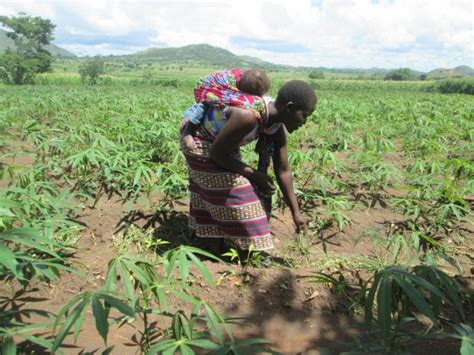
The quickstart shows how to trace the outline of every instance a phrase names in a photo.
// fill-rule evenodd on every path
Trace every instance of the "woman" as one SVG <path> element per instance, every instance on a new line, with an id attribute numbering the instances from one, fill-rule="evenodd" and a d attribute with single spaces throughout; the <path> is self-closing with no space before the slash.
<path id="1" fill-rule="evenodd" d="M 226 243 L 243 250 L 248 250 L 251 244 L 255 250 L 267 250 L 273 248 L 268 219 L 264 206 L 263 199 L 271 195 L 275 188 L 267 173 L 258 171 L 241 161 L 239 147 L 261 137 L 271 140 L 274 148 L 272 156 L 274 169 L 278 184 L 291 211 L 297 232 L 306 229 L 306 223 L 300 212 L 292 182 L 292 173 L 288 162 L 287 135 L 300 127 L 316 108 L 317 99 L 314 91 L 308 83 L 297 79 L 284 84 L 279 91 L 276 100 L 268 102 L 263 113 L 237 107 L 208 107 L 198 131 L 194 133 L 193 138 L 196 144 L 192 149 L 180 144 L 188 164 L 191 196 L 190 201 L 190 227 L 195 230 L 197 236 L 205 238 L 222 238 Z"/>

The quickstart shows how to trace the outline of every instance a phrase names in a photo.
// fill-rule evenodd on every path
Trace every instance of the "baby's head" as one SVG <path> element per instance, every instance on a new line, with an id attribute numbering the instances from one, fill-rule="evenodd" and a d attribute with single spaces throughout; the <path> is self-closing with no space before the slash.
<path id="1" fill-rule="evenodd" d="M 270 81 L 265 71 L 256 69 L 252 69 L 250 70 L 244 70 L 242 74 L 238 83 L 238 87 L 240 91 L 253 95 L 259 96 L 263 96 L 270 88 Z"/>

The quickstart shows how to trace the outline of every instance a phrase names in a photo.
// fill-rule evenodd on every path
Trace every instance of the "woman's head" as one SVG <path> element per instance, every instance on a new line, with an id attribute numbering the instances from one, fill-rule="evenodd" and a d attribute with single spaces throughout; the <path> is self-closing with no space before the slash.
<path id="1" fill-rule="evenodd" d="M 299 127 L 306 122 L 306 118 L 312 114 L 316 108 L 317 98 L 315 91 L 307 82 L 300 80 L 292 80 L 283 85 L 278 92 L 275 103 L 281 123 L 284 123 L 288 131 L 291 132 Z"/>

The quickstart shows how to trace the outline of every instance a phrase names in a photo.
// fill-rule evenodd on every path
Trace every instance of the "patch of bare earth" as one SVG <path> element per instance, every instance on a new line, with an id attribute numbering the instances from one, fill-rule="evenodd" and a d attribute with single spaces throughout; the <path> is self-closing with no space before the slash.
<path id="1" fill-rule="evenodd" d="M 288 354 L 307 353 L 319 347 L 325 347 L 336 353 L 350 349 L 355 337 L 363 334 L 363 320 L 349 311 L 350 302 L 343 296 L 333 292 L 327 285 L 314 283 L 303 277 L 311 275 L 313 267 L 300 265 L 292 269 L 278 266 L 269 268 L 250 268 L 246 275 L 242 275 L 242 269 L 237 265 L 225 265 L 204 261 L 218 283 L 216 290 L 209 287 L 199 275 L 193 284 L 197 294 L 216 306 L 219 311 L 230 317 L 246 318 L 245 326 L 234 328 L 236 337 L 263 337 L 273 340 L 273 349 Z M 62 306 L 75 295 L 86 290 L 97 290 L 104 282 L 108 262 L 114 255 L 111 239 L 125 220 L 130 221 L 130 215 L 136 216 L 133 223 L 143 227 L 153 217 L 153 212 L 138 209 L 131 214 L 120 200 L 101 198 L 95 209 L 85 208 L 78 219 L 86 227 L 82 232 L 75 258 L 85 266 L 84 275 L 64 274 L 59 282 L 48 286 L 36 284 L 37 290 L 30 294 L 31 299 L 25 301 L 23 307 L 33 307 L 57 313 Z M 348 256 L 370 253 L 370 245 L 363 241 L 354 247 L 354 240 L 365 226 L 376 227 L 397 216 L 379 206 L 368 210 L 351 211 L 353 223 L 343 234 L 335 231 L 324 247 L 320 241 L 311 247 L 314 253 L 309 256 L 313 258 L 326 252 Z M 114 345 L 114 353 L 131 354 L 138 352 L 139 332 L 142 326 L 140 320 L 119 327 L 111 326 L 107 344 Z M 99 353 L 106 348 L 97 333 L 91 312 L 90 311 L 78 340 L 75 346 L 71 336 L 66 339 L 65 354 Z M 288 246 L 293 240 L 293 228 L 290 215 L 278 213 L 272 224 L 277 253 Z M 3 284 L 1 294 L 11 296 L 16 287 Z M 185 215 L 185 203 L 177 205 L 176 216 Z M 189 309 L 188 305 L 178 302 L 173 307 Z M 430 352 L 436 354 L 446 353 L 440 349 Z"/>
<path id="2" fill-rule="evenodd" d="M 348 213 L 352 223 L 341 232 L 334 226 L 324 230 L 311 242 L 307 244 L 307 254 L 302 256 L 300 250 L 294 248 L 294 228 L 290 214 L 276 211 L 271 223 L 275 245 L 275 260 L 282 259 L 270 268 L 251 268 L 244 274 L 240 266 L 204 261 L 219 286 L 215 289 L 210 288 L 200 276 L 196 276 L 193 286 L 198 295 L 217 307 L 219 311 L 230 317 L 245 318 L 244 326 L 234 326 L 236 338 L 263 337 L 273 341 L 272 349 L 288 354 L 317 354 L 317 348 L 324 347 L 335 353 L 352 349 L 355 337 L 364 333 L 363 320 L 348 308 L 352 306 L 346 297 L 333 291 L 328 285 L 315 283 L 307 278 L 317 268 L 330 271 L 338 270 L 338 263 L 328 265 L 324 262 L 341 256 L 347 259 L 370 255 L 373 247 L 369 239 L 359 238 L 367 228 L 383 230 L 390 221 L 403 220 L 403 216 L 391 210 L 384 201 L 398 192 L 388 190 L 381 201 L 372 202 L 365 191 L 361 191 L 359 199 Z M 48 285 L 37 284 L 25 295 L 17 295 L 18 285 L 1 282 L 0 296 L 11 298 L 16 296 L 17 307 L 47 310 L 57 314 L 62 306 L 80 292 L 99 289 L 104 283 L 108 261 L 116 255 L 111 239 L 125 226 L 134 224 L 141 228 L 154 228 L 160 237 L 167 236 L 172 246 L 187 242 L 199 244 L 188 235 L 186 240 L 180 238 L 181 233 L 168 233 L 182 227 L 187 218 L 187 200 L 176 201 L 173 213 L 161 214 L 138 205 L 129 210 L 120 199 L 102 197 L 94 208 L 84 207 L 76 218 L 84 227 L 73 259 L 84 265 L 83 275 L 63 274 L 59 282 Z M 107 345 L 113 345 L 115 354 L 133 354 L 139 352 L 140 331 L 143 325 L 139 319 L 119 327 L 111 325 Z M 96 330 L 91 312 L 89 312 L 77 343 L 69 336 L 63 349 L 66 354 L 99 354 L 106 348 Z M 414 353 L 425 354 L 444 354 L 458 351 L 459 343 L 431 341 L 410 350 Z M 31 156 L 19 154 L 10 156 L 7 163 L 28 166 L 33 163 Z M 171 307 L 189 310 L 189 305 L 176 301 Z M 474 294 L 473 278 L 466 278 L 466 287 Z M 471 248 L 474 243 L 472 233 L 466 242 Z M 161 318 L 154 318 L 157 326 L 163 325 Z M 284 260 L 292 259 L 292 264 Z"/>

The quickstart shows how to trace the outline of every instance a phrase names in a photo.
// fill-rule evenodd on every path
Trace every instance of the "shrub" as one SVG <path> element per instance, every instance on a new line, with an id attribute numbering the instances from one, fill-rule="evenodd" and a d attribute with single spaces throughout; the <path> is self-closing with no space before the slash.
<path id="1" fill-rule="evenodd" d="M 176 79 L 157 79 L 149 81 L 151 84 L 166 87 L 172 87 L 177 88 L 178 86 L 178 80 Z"/>
<path id="2" fill-rule="evenodd" d="M 408 68 L 399 68 L 401 69 L 394 70 L 390 72 L 385 76 L 384 80 L 393 80 L 398 81 L 411 80 L 415 80 L 418 78 L 417 77 L 413 71 Z"/>
<path id="3" fill-rule="evenodd" d="M 324 79 L 324 73 L 322 71 L 318 70 L 314 70 L 309 73 L 309 78 L 312 79 Z"/>
<path id="4" fill-rule="evenodd" d="M 432 86 L 430 88 L 431 91 L 437 91 L 448 94 L 451 93 L 460 93 L 465 94 L 474 95 L 474 79 L 470 78 L 465 78 L 463 79 L 448 79 L 440 81 L 436 83 Z"/>
<path id="5" fill-rule="evenodd" d="M 105 73 L 104 62 L 98 58 L 94 58 L 88 60 L 81 64 L 79 68 L 79 73 L 81 77 L 82 82 L 94 85 L 97 84 L 97 80 L 101 75 Z"/>

